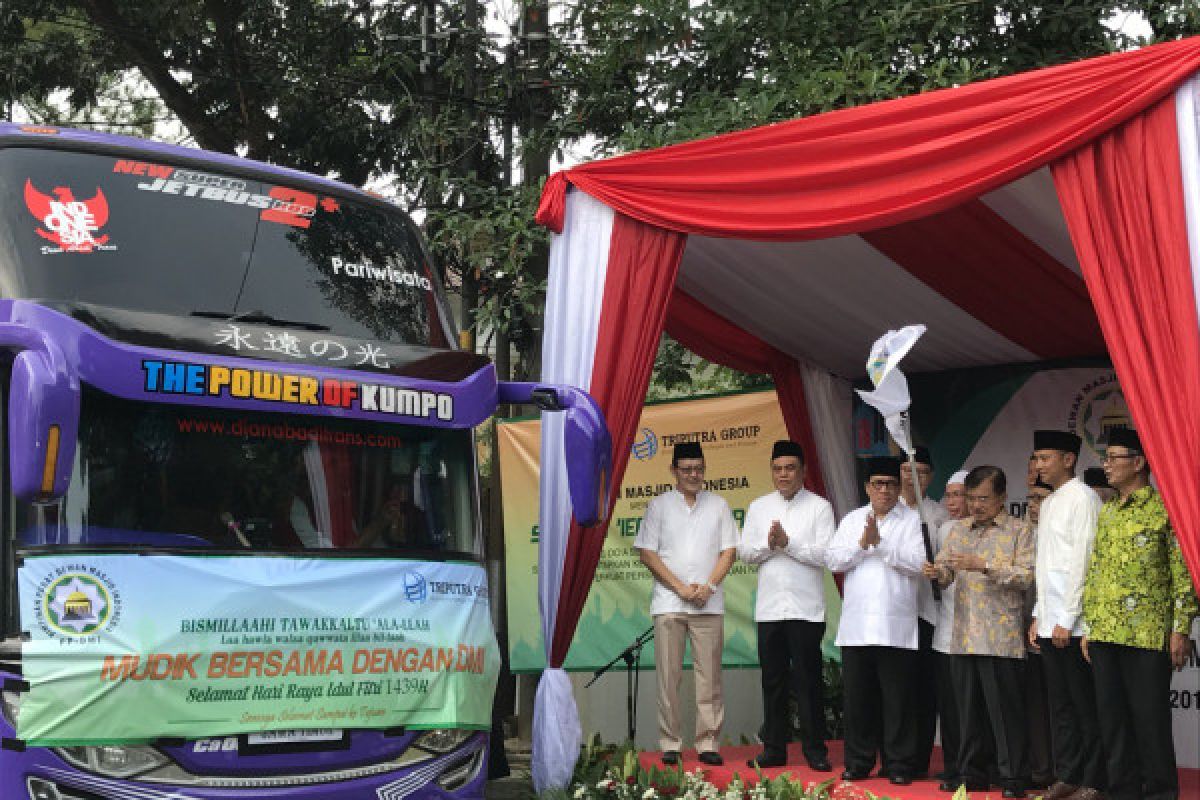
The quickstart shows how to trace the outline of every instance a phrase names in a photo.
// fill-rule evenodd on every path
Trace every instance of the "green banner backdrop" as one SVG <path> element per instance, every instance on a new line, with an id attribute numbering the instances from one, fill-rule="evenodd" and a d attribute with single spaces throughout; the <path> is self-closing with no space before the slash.
<path id="1" fill-rule="evenodd" d="M 632 547 L 648 501 L 674 485 L 669 466 L 675 442 L 700 441 L 705 451 L 707 488 L 725 497 L 739 525 L 750 501 L 773 490 L 769 468 L 772 444 L 787 435 L 774 390 L 648 405 L 644 410 L 603 552 L 565 667 L 569 670 L 593 670 L 607 663 L 650 626 L 649 605 L 652 578 Z M 498 424 L 499 451 L 503 491 L 507 588 L 509 654 L 514 672 L 540 671 L 544 666 L 536 582 L 540 421 L 533 419 Z M 758 667 L 753 612 L 756 569 L 738 561 L 725 582 L 725 644 L 722 663 L 729 667 Z M 840 599 L 831 576 L 827 576 L 827 656 L 838 657 L 832 639 L 839 618 Z M 653 647 L 646 648 L 641 664 L 653 668 Z"/>

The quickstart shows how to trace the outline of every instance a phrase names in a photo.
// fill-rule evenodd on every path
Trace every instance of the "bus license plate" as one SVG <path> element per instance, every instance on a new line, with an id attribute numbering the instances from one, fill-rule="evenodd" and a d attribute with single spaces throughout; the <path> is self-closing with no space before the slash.
<path id="1" fill-rule="evenodd" d="M 275 731 L 248 734 L 246 741 L 249 746 L 266 746 L 284 744 L 324 742 L 341 742 L 344 738 L 344 731 L 340 729 L 307 729 L 303 730 Z"/>

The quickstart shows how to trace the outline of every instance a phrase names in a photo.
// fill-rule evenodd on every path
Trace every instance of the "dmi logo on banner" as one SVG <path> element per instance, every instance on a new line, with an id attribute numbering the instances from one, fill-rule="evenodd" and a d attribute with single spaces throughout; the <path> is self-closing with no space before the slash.
<path id="1" fill-rule="evenodd" d="M 1092 454 L 1099 458 L 1103 449 L 1102 443 L 1108 433 L 1115 429 L 1132 427 L 1130 412 L 1114 372 L 1109 372 L 1085 384 L 1074 398 L 1066 424 L 1067 429 L 1079 435 Z"/>
<path id="2" fill-rule="evenodd" d="M 35 618 L 40 630 L 52 638 L 66 637 L 69 642 L 98 634 L 120 617 L 120 595 L 111 579 L 98 569 L 90 573 L 73 571 L 45 577 L 36 590 L 40 600 L 36 607 Z"/>

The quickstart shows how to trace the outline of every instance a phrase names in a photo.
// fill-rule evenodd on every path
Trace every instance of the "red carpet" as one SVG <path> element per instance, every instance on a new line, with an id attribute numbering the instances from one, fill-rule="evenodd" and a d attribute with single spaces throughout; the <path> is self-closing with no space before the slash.
<path id="1" fill-rule="evenodd" d="M 746 760 L 762 752 L 759 745 L 722 748 L 721 753 L 726 763 L 721 767 L 710 767 L 699 763 L 696 750 L 684 750 L 683 755 L 683 767 L 688 772 L 701 767 L 710 781 L 723 788 L 737 773 L 745 783 L 754 783 L 758 780 L 754 770 L 746 766 Z M 831 773 L 819 773 L 808 768 L 797 743 L 789 746 L 789 766 L 764 770 L 767 777 L 776 777 L 784 773 L 790 773 L 791 778 L 805 783 L 819 782 L 840 776 L 843 769 L 842 741 L 830 741 L 828 753 L 835 770 Z M 900 800 L 949 800 L 952 794 L 939 791 L 937 780 L 919 780 L 908 786 L 894 786 L 885 778 L 873 778 L 853 784 L 868 790 L 878 796 Z M 1180 800 L 1200 800 L 1200 769 L 1180 769 Z M 644 751 L 639 757 L 643 769 L 655 766 L 662 768 L 661 753 Z M 1002 800 L 1001 791 L 997 790 L 971 794 L 972 800 Z M 932 772 L 937 773 L 942 767 L 940 750 L 935 749 Z M 1030 791 L 1028 797 L 1037 797 L 1038 792 Z"/>

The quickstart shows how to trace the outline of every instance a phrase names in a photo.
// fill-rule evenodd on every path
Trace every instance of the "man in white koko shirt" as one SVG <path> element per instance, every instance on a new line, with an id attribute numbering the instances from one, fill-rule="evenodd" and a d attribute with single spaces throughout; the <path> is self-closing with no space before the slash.
<path id="1" fill-rule="evenodd" d="M 1096 709 L 1092 672 L 1081 651 L 1080 641 L 1083 634 L 1082 597 L 1087 568 L 1096 534 L 1100 500 L 1075 474 L 1082 439 L 1073 433 L 1053 430 L 1039 430 L 1034 433 L 1034 459 L 1039 478 L 1055 490 L 1042 502 L 1037 529 L 1036 596 L 1032 624 L 1028 634 L 1031 645 L 1042 653 L 1050 709 L 1056 781 L 1045 793 L 1044 800 L 1097 800 L 1106 788 L 1107 777 Z"/>
<path id="2" fill-rule="evenodd" d="M 845 781 L 868 778 L 879 756 L 884 774 L 897 786 L 911 783 L 915 770 L 916 740 L 915 677 L 918 643 L 918 599 L 925 554 L 918 514 L 900 501 L 900 463 L 896 458 L 878 457 L 869 459 L 865 487 L 870 503 L 844 516 L 827 551 L 827 565 L 834 573 L 844 573 L 843 606 L 836 643 L 841 649 L 843 666 L 845 738 Z"/>
<path id="3" fill-rule="evenodd" d="M 787 764 L 787 747 L 791 732 L 790 696 L 793 692 L 799 707 L 803 753 L 810 767 L 819 771 L 831 771 L 825 740 L 824 684 L 821 645 L 825 630 L 825 551 L 836 527 L 830 502 L 804 488 L 805 464 L 803 448 L 793 441 L 781 440 L 774 444 L 770 466 L 775 491 L 754 500 L 747 511 L 737 552 L 745 563 L 759 565 L 755 615 L 764 704 L 763 753 L 747 762 L 749 766 L 775 767 Z"/>
<path id="4" fill-rule="evenodd" d="M 654 498 L 649 504 L 634 544 L 642 561 L 655 577 L 650 608 L 654 623 L 660 738 L 664 764 L 679 764 L 682 741 L 678 698 L 686 636 L 691 642 L 697 706 L 695 742 L 702 764 L 721 765 L 717 739 L 724 717 L 721 684 L 721 654 L 723 646 L 723 594 L 720 586 L 736 557 L 737 531 L 733 516 L 723 497 L 703 489 L 705 464 L 700 443 L 680 443 L 674 449 L 671 468 L 677 486 Z"/>

